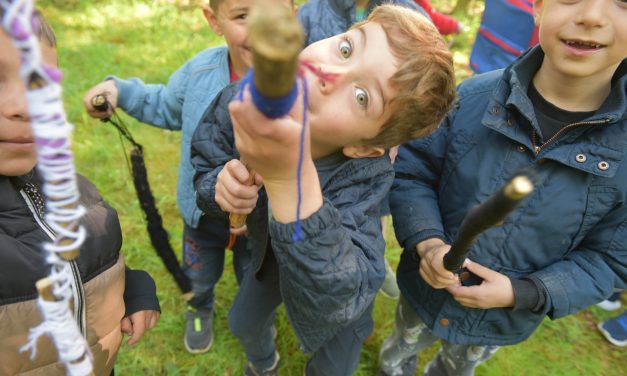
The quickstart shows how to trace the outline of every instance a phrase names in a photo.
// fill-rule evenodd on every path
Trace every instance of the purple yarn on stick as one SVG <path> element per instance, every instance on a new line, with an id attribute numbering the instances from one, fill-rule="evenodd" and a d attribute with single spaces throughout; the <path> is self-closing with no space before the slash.
<path id="1" fill-rule="evenodd" d="M 29 36 L 29 32 L 24 27 L 18 18 L 16 18 L 12 21 L 11 26 L 11 32 L 12 34 L 17 40 L 22 41 L 27 40 Z"/>
<path id="2" fill-rule="evenodd" d="M 57 83 L 60 83 L 63 77 L 63 73 L 60 70 L 48 65 L 43 65 L 43 69 L 47 76 L 52 80 Z"/>

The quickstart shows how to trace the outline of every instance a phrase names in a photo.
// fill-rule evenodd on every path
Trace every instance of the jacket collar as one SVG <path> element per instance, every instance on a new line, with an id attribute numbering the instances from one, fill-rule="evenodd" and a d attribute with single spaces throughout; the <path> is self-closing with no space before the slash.
<path id="1" fill-rule="evenodd" d="M 605 127 L 604 132 L 587 132 L 592 126 L 583 126 L 565 134 L 560 140 L 542 150 L 536 158 L 547 158 L 593 174 L 605 177 L 611 177 L 615 174 L 627 148 L 627 60 L 624 60 L 615 73 L 610 94 L 597 112 L 585 121 L 604 123 L 598 126 Z M 511 126 L 513 112 L 520 114 L 535 131 L 540 131 L 532 104 L 527 95 L 527 91 L 532 79 L 542 63 L 544 54 L 540 46 L 536 46 L 525 53 L 505 70 L 497 84 L 482 121 L 484 125 L 501 133 L 525 146 L 534 152 L 530 131 L 525 125 Z M 595 155 L 600 160 L 608 162 L 610 167 L 605 170 L 597 169 L 597 162 L 583 163 L 576 162 L 574 156 L 578 154 Z M 586 137 L 582 142 L 573 142 L 578 137 Z"/>

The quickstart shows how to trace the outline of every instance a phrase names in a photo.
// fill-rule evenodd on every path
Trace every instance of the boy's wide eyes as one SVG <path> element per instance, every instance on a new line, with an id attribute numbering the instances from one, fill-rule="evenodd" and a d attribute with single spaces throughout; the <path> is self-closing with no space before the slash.
<path id="1" fill-rule="evenodd" d="M 339 46 L 339 50 L 343 58 L 348 58 L 351 56 L 352 52 L 352 46 L 349 40 L 345 39 L 344 39 L 340 41 Z"/>
<path id="2" fill-rule="evenodd" d="M 360 88 L 356 88 L 355 91 L 355 97 L 357 102 L 360 106 L 366 108 L 369 102 L 369 100 L 368 93 L 364 90 Z"/>

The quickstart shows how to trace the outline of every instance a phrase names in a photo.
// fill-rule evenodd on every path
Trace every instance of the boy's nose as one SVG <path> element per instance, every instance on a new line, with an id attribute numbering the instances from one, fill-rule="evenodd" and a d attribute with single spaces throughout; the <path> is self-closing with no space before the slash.
<path id="1" fill-rule="evenodd" d="M 577 18 L 577 22 L 587 27 L 601 27 L 607 25 L 607 2 L 604 0 L 587 0 L 582 8 Z"/>
<path id="2" fill-rule="evenodd" d="M 0 99 L 0 111 L 5 118 L 15 121 L 29 121 L 28 108 L 28 104 L 26 98 L 25 90 L 21 81 L 19 87 L 12 90 L 6 90 L 12 94 L 10 95 L 6 95 L 2 94 L 4 100 Z"/>
<path id="3" fill-rule="evenodd" d="M 347 70 L 341 67 L 331 66 L 320 66 L 319 71 L 317 75 L 320 89 L 323 94 L 328 94 L 334 91 L 345 79 L 347 75 Z"/>

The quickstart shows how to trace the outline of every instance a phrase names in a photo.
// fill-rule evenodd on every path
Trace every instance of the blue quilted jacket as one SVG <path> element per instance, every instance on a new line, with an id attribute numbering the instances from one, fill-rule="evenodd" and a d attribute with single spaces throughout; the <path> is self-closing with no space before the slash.
<path id="1" fill-rule="evenodd" d="M 305 40 L 307 45 L 332 36 L 343 33 L 349 29 L 356 21 L 354 0 L 311 0 L 299 8 L 298 13 L 298 18 L 303 26 L 306 36 Z M 425 17 L 430 18 L 423 8 L 416 4 L 414 0 L 375 0 L 369 2 L 366 13 L 367 16 L 377 5 L 386 4 L 395 4 L 420 11 Z"/>

